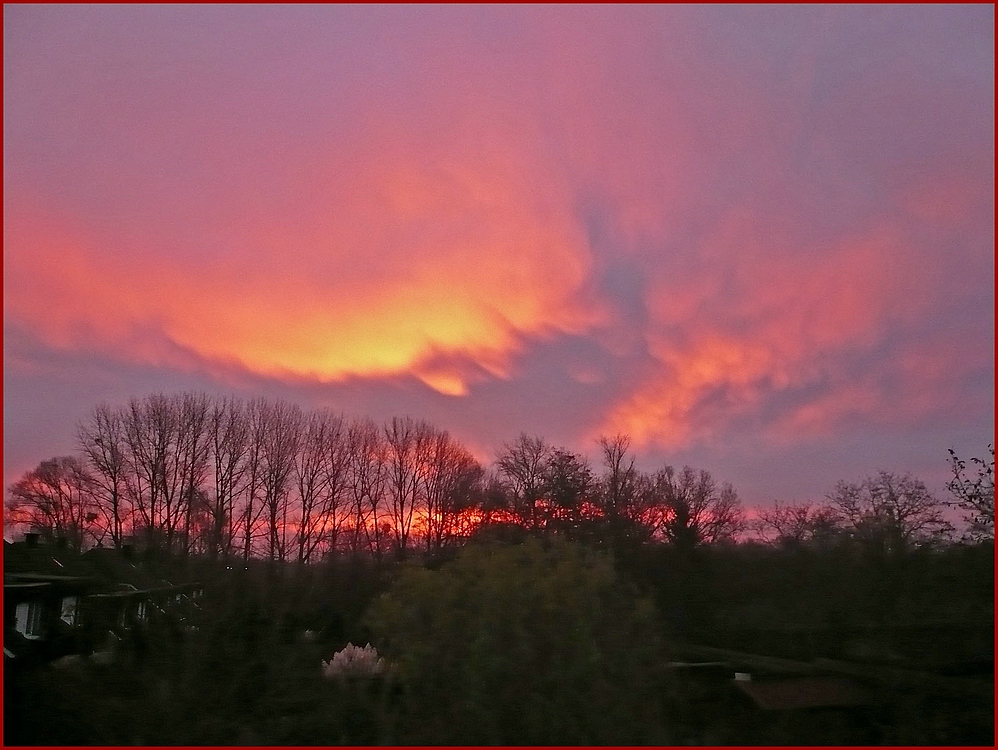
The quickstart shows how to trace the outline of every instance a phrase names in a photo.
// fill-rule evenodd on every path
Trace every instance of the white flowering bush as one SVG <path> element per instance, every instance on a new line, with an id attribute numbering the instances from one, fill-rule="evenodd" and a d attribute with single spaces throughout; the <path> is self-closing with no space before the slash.
<path id="1" fill-rule="evenodd" d="M 350 677 L 367 677 L 381 675 L 387 671 L 387 664 L 379 655 L 376 649 L 369 643 L 362 649 L 349 642 L 346 647 L 335 653 L 330 660 L 322 662 L 322 675 L 327 679 L 344 679 Z"/>

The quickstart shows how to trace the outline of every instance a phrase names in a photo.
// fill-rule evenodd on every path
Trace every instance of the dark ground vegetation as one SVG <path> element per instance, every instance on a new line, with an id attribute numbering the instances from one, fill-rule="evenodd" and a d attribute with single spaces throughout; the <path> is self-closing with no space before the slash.
<path id="1" fill-rule="evenodd" d="M 612 557 L 590 546 L 541 534 L 507 530 L 429 558 L 402 562 L 339 558 L 308 566 L 262 562 L 230 571 L 222 562 L 196 571 L 208 586 L 195 617 L 182 625 L 155 620 L 131 633 L 110 665 L 86 659 L 64 666 L 5 667 L 4 739 L 6 744 L 82 745 L 583 744 L 794 744 L 993 745 L 993 542 L 875 554 L 849 545 L 783 547 L 748 543 L 692 548 L 636 544 Z M 848 664 L 877 699 L 859 711 L 763 712 L 733 698 L 728 679 L 712 682 L 689 678 L 667 665 L 696 657 L 696 648 L 736 651 L 804 663 Z M 323 679 L 319 665 L 348 642 L 374 644 L 396 668 L 385 678 L 340 682 Z M 306 628 L 318 634 L 314 643 L 302 636 Z"/>

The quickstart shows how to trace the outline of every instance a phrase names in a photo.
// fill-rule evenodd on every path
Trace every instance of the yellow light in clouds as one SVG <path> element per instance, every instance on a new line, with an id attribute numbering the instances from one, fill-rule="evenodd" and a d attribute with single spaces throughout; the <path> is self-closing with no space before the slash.
<path id="1" fill-rule="evenodd" d="M 418 377 L 423 382 L 430 387 L 442 394 L 452 396 L 465 396 L 468 392 L 468 387 L 462 378 L 456 375 L 448 373 L 421 373 Z"/>
<path id="2" fill-rule="evenodd" d="M 18 246 L 7 269 L 17 279 L 8 286 L 7 309 L 48 339 L 68 347 L 100 345 L 130 359 L 162 362 L 176 355 L 176 345 L 211 361 L 234 362 L 262 375 L 329 380 L 410 374 L 442 393 L 456 396 L 468 393 L 469 373 L 447 363 L 455 359 L 473 363 L 475 374 L 506 375 L 524 336 L 544 336 L 556 331 L 583 331 L 601 317 L 596 304 L 582 298 L 590 261 L 584 239 L 569 216 L 542 211 L 528 202 L 515 183 L 489 183 L 477 175 L 473 190 L 463 196 L 453 184 L 437 185 L 439 177 L 412 167 L 403 218 L 387 213 L 374 187 L 364 196 L 349 196 L 339 223 L 319 224 L 285 238 L 276 253 L 269 243 L 246 250 L 240 259 L 208 256 L 185 268 L 171 264 L 169 252 L 139 243 L 129 252 L 113 253 L 116 237 L 88 236 L 40 217 L 31 227 L 21 221 L 8 228 L 8 239 Z M 418 181 L 423 180 L 426 198 L 416 201 Z M 250 246 L 253 238 L 246 229 L 245 245 Z M 164 333 L 166 342 L 149 333 Z"/>

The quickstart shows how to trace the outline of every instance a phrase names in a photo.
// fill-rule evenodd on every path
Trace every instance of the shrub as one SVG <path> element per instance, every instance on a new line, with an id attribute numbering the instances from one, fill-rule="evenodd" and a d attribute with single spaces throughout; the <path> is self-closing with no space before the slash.
<path id="1" fill-rule="evenodd" d="M 345 648 L 335 653 L 329 661 L 322 661 L 322 674 L 325 679 L 346 679 L 352 677 L 370 677 L 383 674 L 387 668 L 385 663 L 376 650 L 369 643 L 362 649 L 349 642 Z"/>
<path id="2" fill-rule="evenodd" d="M 366 620 L 380 648 L 399 668 L 405 685 L 401 741 L 430 744 L 657 744 L 664 740 L 660 718 L 658 672 L 661 656 L 653 607 L 619 582 L 609 558 L 574 543 L 530 539 L 519 545 L 468 545 L 455 560 L 435 570 L 409 569 L 369 609 Z"/>

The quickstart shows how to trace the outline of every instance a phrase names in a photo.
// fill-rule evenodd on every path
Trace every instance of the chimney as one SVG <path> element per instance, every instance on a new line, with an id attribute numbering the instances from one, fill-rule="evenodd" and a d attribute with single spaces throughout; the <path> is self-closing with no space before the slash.
<path id="1" fill-rule="evenodd" d="M 28 547 L 34 547 L 38 546 L 39 539 L 40 537 L 40 533 L 35 531 L 30 532 L 26 532 L 24 535 L 24 541 Z"/>

